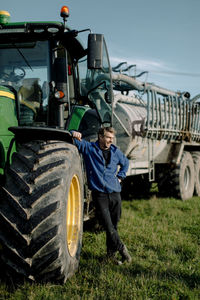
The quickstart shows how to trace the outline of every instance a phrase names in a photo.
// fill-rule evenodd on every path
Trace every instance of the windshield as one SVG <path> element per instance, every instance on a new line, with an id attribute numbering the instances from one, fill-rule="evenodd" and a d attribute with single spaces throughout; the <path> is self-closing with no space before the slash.
<path id="1" fill-rule="evenodd" d="M 36 41 L 38 42 L 19 43 L 11 45 L 5 44 L 0 44 L 0 85 L 12 86 L 17 91 L 20 104 L 20 125 L 33 125 L 35 121 L 40 125 L 47 122 L 48 89 L 49 76 L 48 75 L 48 41 Z"/>
<path id="2" fill-rule="evenodd" d="M 101 69 L 95 69 L 89 70 L 87 67 L 87 58 L 79 60 L 79 74 L 80 78 L 81 96 L 87 96 L 92 103 L 95 107 L 100 117 L 102 123 L 106 123 L 111 124 L 112 102 L 112 88 L 110 68 L 108 56 L 106 46 L 104 42 L 103 51 L 103 65 Z"/>

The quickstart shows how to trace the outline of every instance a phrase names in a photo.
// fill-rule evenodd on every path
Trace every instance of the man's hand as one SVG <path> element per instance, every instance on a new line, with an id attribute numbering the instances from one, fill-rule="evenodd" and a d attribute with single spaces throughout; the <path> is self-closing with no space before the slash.
<path id="1" fill-rule="evenodd" d="M 122 178 L 121 177 L 117 177 L 120 184 L 122 183 Z"/>
<path id="2" fill-rule="evenodd" d="M 82 134 L 81 133 L 76 131 L 72 131 L 72 137 L 80 141 L 81 141 L 82 137 Z"/>

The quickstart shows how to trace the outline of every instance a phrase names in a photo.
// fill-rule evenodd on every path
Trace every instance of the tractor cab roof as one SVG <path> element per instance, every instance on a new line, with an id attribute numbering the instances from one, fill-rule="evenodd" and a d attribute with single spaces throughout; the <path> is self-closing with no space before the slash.
<path id="1" fill-rule="evenodd" d="M 72 30 L 67 26 L 60 22 L 17 22 L 15 23 L 0 24 L 0 49 L 2 44 L 7 44 L 8 49 L 10 45 L 14 45 L 18 43 L 28 42 L 32 42 L 40 40 L 52 40 L 61 41 L 62 43 L 68 50 L 73 52 L 73 56 L 76 60 L 86 55 L 86 50 L 80 41 L 77 37 L 78 31 Z"/>

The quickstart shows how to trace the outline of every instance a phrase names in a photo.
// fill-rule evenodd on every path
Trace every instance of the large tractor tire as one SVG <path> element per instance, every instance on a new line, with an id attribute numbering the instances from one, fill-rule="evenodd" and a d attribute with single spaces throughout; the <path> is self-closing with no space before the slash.
<path id="1" fill-rule="evenodd" d="M 0 243 L 2 246 L 2 260 L 7 266 L 11 273 L 39 282 L 49 281 L 62 283 L 76 271 L 78 267 L 82 242 L 83 214 L 83 183 L 81 163 L 79 154 L 75 146 L 67 143 L 56 141 L 43 142 L 41 141 L 36 141 L 21 145 L 19 152 L 14 154 L 12 165 L 7 170 L 5 187 L 1 188 L 0 215 Z"/>
<path id="2" fill-rule="evenodd" d="M 192 152 L 192 156 L 194 164 L 195 174 L 195 182 L 194 195 L 199 196 L 200 196 L 200 153 L 198 152 Z"/>

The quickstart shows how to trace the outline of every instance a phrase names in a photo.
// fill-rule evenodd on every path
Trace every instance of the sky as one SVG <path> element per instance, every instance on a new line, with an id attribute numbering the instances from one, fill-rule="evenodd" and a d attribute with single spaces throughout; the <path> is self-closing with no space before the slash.
<path id="1" fill-rule="evenodd" d="M 70 16 L 68 20 L 68 25 L 73 28 L 78 30 L 90 28 L 93 33 L 100 33 L 104 34 L 107 45 L 112 67 L 116 66 L 119 62 L 126 62 L 125 67 L 133 64 L 137 66 L 130 70 L 130 75 L 138 74 L 143 71 L 149 71 L 139 79 L 142 81 L 146 81 L 174 91 L 188 91 L 192 97 L 200 93 L 200 0 L 89 0 L 71 0 L 65 1 L 55 0 L 51 1 L 47 0 L 1 0 L 0 5 L 0 10 L 5 10 L 11 13 L 11 22 L 24 21 L 62 21 L 60 14 L 60 10 L 63 5 L 68 5 L 70 12 Z M 81 33 L 80 38 L 84 40 L 85 36 Z"/>

